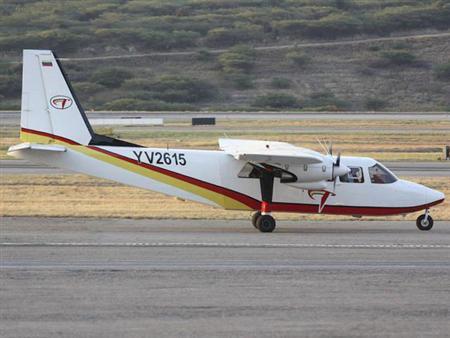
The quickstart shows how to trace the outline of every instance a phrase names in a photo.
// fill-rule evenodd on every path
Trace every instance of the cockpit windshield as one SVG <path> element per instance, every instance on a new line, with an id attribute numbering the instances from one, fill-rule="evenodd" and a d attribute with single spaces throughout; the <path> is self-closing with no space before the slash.
<path id="1" fill-rule="evenodd" d="M 377 184 L 383 184 L 392 183 L 397 181 L 397 178 L 381 165 L 380 164 L 376 164 L 373 166 L 368 168 L 371 182 Z"/>

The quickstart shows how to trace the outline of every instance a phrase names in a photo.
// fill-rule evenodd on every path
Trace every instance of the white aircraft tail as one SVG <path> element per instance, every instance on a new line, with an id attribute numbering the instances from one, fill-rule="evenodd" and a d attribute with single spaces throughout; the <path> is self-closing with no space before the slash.
<path id="1" fill-rule="evenodd" d="M 95 133 L 64 72 L 58 59 L 51 50 L 23 50 L 23 73 L 21 115 L 21 140 L 25 142 L 36 143 L 35 135 L 43 135 L 49 138 L 39 138 L 39 143 L 46 139 L 46 143 L 52 143 L 54 139 L 62 138 L 74 144 L 87 145 L 128 146 L 135 147 L 139 145 Z"/>
<path id="2" fill-rule="evenodd" d="M 27 131 L 49 134 L 67 139 L 79 144 L 85 145 L 89 144 L 95 135 L 84 112 L 75 95 L 63 71 L 59 62 L 51 50 L 23 50 L 23 76 L 22 91 L 21 114 L 21 140 L 27 142 L 32 142 Z"/>

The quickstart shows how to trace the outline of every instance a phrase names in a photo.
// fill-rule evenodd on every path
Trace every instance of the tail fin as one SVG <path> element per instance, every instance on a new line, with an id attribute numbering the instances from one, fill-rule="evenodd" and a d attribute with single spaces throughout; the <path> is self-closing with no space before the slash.
<path id="1" fill-rule="evenodd" d="M 80 144 L 85 145 L 89 144 L 95 135 L 84 112 L 75 95 L 65 75 L 62 70 L 60 63 L 52 52 L 48 50 L 23 50 L 23 76 L 22 91 L 21 114 L 21 140 L 27 142 L 32 142 L 26 130 L 30 130 L 50 134 L 68 139 Z"/>

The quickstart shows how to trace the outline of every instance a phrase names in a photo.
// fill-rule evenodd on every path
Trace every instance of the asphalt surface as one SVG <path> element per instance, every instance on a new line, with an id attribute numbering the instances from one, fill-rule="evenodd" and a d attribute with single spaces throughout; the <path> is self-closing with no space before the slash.
<path id="1" fill-rule="evenodd" d="M 188 121 L 193 117 L 215 117 L 219 120 L 256 120 L 307 120 L 311 119 L 318 120 L 346 120 L 350 119 L 355 120 L 427 120 L 433 121 L 440 120 L 449 120 L 450 116 L 449 112 L 371 112 L 229 112 L 225 111 L 211 112 L 153 112 L 131 111 L 122 112 L 118 111 L 103 111 L 89 112 L 86 112 L 88 119 L 131 117 L 152 118 L 164 118 L 164 121 Z M 18 126 L 20 122 L 20 111 L 0 111 L 0 120 L 2 125 Z"/>
<path id="2" fill-rule="evenodd" d="M 0 337 L 175 337 L 301 337 L 400 336 L 404 337 L 447 336 L 450 331 L 450 222 L 437 222 L 430 232 L 419 232 L 413 222 L 388 222 L 366 221 L 344 222 L 280 222 L 276 232 L 271 234 L 258 234 L 247 221 L 83 219 L 66 218 L 2 218 L 1 223 Z"/>
<path id="3" fill-rule="evenodd" d="M 450 177 L 450 161 L 444 161 L 440 162 L 384 162 L 384 164 L 399 176 L 413 176 L 436 177 Z M 67 174 L 72 172 L 66 170 L 50 167 L 44 165 L 32 163 L 22 160 L 0 160 L 0 173 L 5 174 Z"/>

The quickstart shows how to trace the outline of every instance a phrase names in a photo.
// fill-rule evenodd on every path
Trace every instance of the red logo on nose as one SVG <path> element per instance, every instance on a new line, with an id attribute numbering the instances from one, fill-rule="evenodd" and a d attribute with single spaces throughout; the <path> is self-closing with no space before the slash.
<path id="1" fill-rule="evenodd" d="M 51 106 L 57 109 L 66 109 L 70 107 L 72 105 L 73 101 L 70 97 L 59 95 L 51 98 L 50 101 Z"/>

